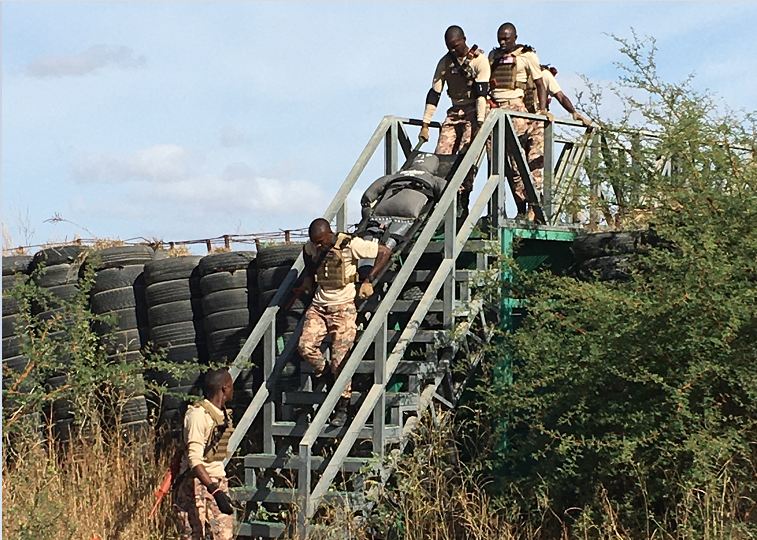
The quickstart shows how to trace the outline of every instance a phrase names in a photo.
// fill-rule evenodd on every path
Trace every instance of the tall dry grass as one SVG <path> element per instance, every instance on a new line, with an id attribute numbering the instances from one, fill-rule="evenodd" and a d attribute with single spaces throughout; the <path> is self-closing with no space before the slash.
<path id="1" fill-rule="evenodd" d="M 46 443 L 28 439 L 4 442 L 2 473 L 2 505 L 3 537 L 16 540 L 126 540 L 151 540 L 176 538 L 172 521 L 169 501 L 165 499 L 157 515 L 148 520 L 148 515 L 155 500 L 154 492 L 168 466 L 168 452 L 156 454 L 154 442 L 126 443 L 119 439 L 105 441 L 101 436 L 78 440 L 67 449 L 55 448 Z"/>

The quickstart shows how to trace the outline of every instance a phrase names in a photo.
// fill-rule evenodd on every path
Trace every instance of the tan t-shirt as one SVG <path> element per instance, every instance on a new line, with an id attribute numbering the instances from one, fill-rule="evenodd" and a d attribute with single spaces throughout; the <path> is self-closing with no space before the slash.
<path id="1" fill-rule="evenodd" d="M 182 469 L 187 467 L 192 469 L 199 464 L 203 465 L 211 478 L 222 478 L 226 477 L 223 461 L 206 461 L 204 457 L 204 451 L 210 440 L 215 423 L 209 413 L 203 408 L 190 405 L 185 413 L 183 434 L 187 449 Z M 217 408 L 211 403 L 211 407 L 216 410 L 218 414 L 222 415 L 223 411 Z"/>
<path id="2" fill-rule="evenodd" d="M 542 71 L 538 57 L 534 50 L 522 54 L 516 55 L 516 82 L 520 82 L 524 83 L 528 81 L 528 74 L 530 73 L 533 80 L 542 79 Z M 524 97 L 524 92 L 522 88 L 511 89 L 496 88 L 492 90 L 492 96 L 495 101 L 520 98 Z M 491 57 L 494 51 L 491 52 L 489 57 Z"/>
<path id="3" fill-rule="evenodd" d="M 546 88 L 547 93 L 548 97 L 554 96 L 558 93 L 561 92 L 561 88 L 557 82 L 553 74 L 548 70 L 542 70 L 542 80 Z"/>
<path id="4" fill-rule="evenodd" d="M 475 76 L 475 82 L 488 83 L 490 78 L 491 68 L 488 59 L 483 52 L 469 62 Z M 484 121 L 486 114 L 486 99 L 483 95 L 479 97 L 467 99 L 451 99 L 454 106 L 472 105 L 475 101 L 477 113 L 477 119 L 480 124 Z M 444 87 L 445 81 L 446 64 L 448 56 L 446 55 L 441 58 L 436 67 L 432 82 L 432 89 L 436 92 L 441 93 Z M 437 107 L 430 104 L 426 104 L 422 121 L 429 124 Z M 458 58 L 458 61 L 462 64 L 464 58 Z"/>
<path id="5" fill-rule="evenodd" d="M 359 259 L 375 259 L 378 255 L 378 243 L 354 237 L 342 251 L 346 267 L 346 276 L 357 274 L 357 266 Z M 335 288 L 325 288 L 318 284 L 313 300 L 313 304 L 319 306 L 334 306 L 354 302 L 356 294 L 356 288 L 355 283 L 349 283 L 343 287 Z M 318 250 L 312 242 L 308 241 L 305 245 L 304 252 L 314 260 L 318 260 Z"/>

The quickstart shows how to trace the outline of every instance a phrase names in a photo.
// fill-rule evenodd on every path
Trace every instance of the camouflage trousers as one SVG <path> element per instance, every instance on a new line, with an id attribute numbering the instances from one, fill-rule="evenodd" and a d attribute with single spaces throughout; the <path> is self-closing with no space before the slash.
<path id="1" fill-rule="evenodd" d="M 472 141 L 473 129 L 478 126 L 476 103 L 464 106 L 454 106 L 447 110 L 447 115 L 441 127 L 438 141 L 435 153 L 445 155 L 466 152 Z M 461 196 L 458 206 L 458 214 L 462 213 L 467 214 L 469 195 L 472 190 L 475 177 L 477 172 L 474 167 L 464 180 L 458 192 Z"/>
<path id="2" fill-rule="evenodd" d="M 306 312 L 304 325 L 298 345 L 298 349 L 302 357 L 314 370 L 316 375 L 320 375 L 326 369 L 326 362 L 320 349 L 321 344 L 327 335 L 331 335 L 332 341 L 330 348 L 331 370 L 335 378 L 339 376 L 344 361 L 355 339 L 357 330 L 356 322 L 357 312 L 354 302 L 333 306 L 323 306 L 311 305 Z M 351 381 L 345 388 L 341 395 L 344 398 L 351 398 Z"/>
<path id="3" fill-rule="evenodd" d="M 214 498 L 197 478 L 185 478 L 178 487 L 174 495 L 174 506 L 176 510 L 177 524 L 177 529 L 182 540 L 205 540 L 208 533 L 213 540 L 232 540 L 234 536 L 233 531 L 233 516 L 222 513 L 218 507 Z M 229 494 L 228 482 L 226 478 L 213 478 L 212 480 L 218 483 L 222 490 Z"/>
<path id="4" fill-rule="evenodd" d="M 514 129 L 526 156 L 526 160 L 533 179 L 534 189 L 540 199 L 543 186 L 544 127 L 542 122 L 533 121 L 523 118 L 511 117 Z M 511 167 L 513 178 L 513 190 L 516 203 L 521 213 L 527 199 L 524 184 L 513 154 L 508 151 L 508 159 Z M 521 112 L 528 112 L 522 98 L 502 100 L 498 102 L 501 108 Z"/>

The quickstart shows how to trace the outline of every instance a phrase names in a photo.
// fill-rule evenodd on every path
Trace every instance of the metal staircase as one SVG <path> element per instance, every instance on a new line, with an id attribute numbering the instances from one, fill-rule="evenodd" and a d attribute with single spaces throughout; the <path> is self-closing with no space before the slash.
<path id="1" fill-rule="evenodd" d="M 244 487 L 232 489 L 235 500 L 247 503 L 247 513 L 237 517 L 238 537 L 276 538 L 287 534 L 304 538 L 312 518 L 323 504 L 337 502 L 357 508 L 365 505 L 366 474 L 385 481 L 390 472 L 382 459 L 390 452 L 401 451 L 424 411 L 435 401 L 446 408 L 454 408 L 480 359 L 481 351 L 499 322 L 500 306 L 477 296 L 476 281 L 481 272 L 497 274 L 497 267 L 490 264 L 490 245 L 498 252 L 505 219 L 506 146 L 515 148 L 526 191 L 542 222 L 552 222 L 551 195 L 555 172 L 565 170 L 574 175 L 574 163 L 552 165 L 552 128 L 548 125 L 545 158 L 545 204 L 538 204 L 522 150 L 513 129 L 510 115 L 541 117 L 496 109 L 490 113 L 450 181 L 442 197 L 402 257 L 394 258 L 394 268 L 384 274 L 373 297 L 358 305 L 360 326 L 356 341 L 339 377 L 327 389 L 312 387 L 309 366 L 298 358 L 296 348 L 304 320 L 283 343 L 276 329 L 276 314 L 286 302 L 305 264 L 300 256 L 250 335 L 230 369 L 234 379 L 249 364 L 252 353 L 263 342 L 263 382 L 237 426 L 229 445 L 234 452 L 243 440 L 251 450 L 245 456 L 231 458 L 244 465 Z M 386 175 L 398 171 L 400 150 L 406 158 L 412 150 L 405 126 L 420 125 L 420 121 L 390 116 L 384 117 L 323 216 L 336 221 L 337 231 L 347 230 L 347 198 L 370 159 L 383 143 Z M 469 171 L 478 165 L 490 136 L 488 179 L 463 223 L 458 226 L 456 197 L 459 188 Z M 345 386 L 354 376 L 353 405 L 356 410 L 348 424 L 340 428 L 327 423 Z M 484 211 L 488 214 L 484 233 L 471 234 Z M 575 160 L 580 141 L 563 154 Z"/>

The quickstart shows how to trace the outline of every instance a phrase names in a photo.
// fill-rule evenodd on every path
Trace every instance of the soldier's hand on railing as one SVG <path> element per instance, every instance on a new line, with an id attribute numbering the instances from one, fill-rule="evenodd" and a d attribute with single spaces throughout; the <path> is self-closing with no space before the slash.
<path id="1" fill-rule="evenodd" d="M 554 115 L 549 112 L 549 111 L 545 109 L 543 110 L 537 111 L 537 115 L 538 114 L 546 116 L 549 122 L 554 122 Z"/>
<path id="2" fill-rule="evenodd" d="M 368 281 L 364 281 L 361 285 L 357 296 L 361 299 L 366 299 L 373 295 L 374 291 L 372 284 Z"/>
<path id="3" fill-rule="evenodd" d="M 427 125 L 423 125 L 421 129 L 418 137 L 419 141 L 424 143 L 428 141 L 430 137 L 429 132 L 429 126 Z"/>
<path id="4" fill-rule="evenodd" d="M 576 121 L 581 122 L 584 126 L 589 127 L 592 125 L 592 122 L 576 111 L 574 111 L 572 115 L 572 118 Z"/>

